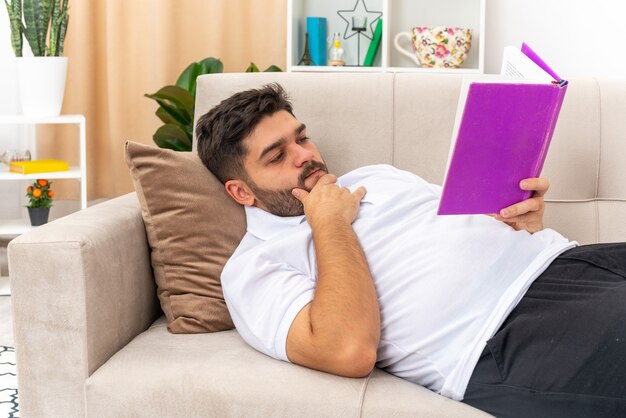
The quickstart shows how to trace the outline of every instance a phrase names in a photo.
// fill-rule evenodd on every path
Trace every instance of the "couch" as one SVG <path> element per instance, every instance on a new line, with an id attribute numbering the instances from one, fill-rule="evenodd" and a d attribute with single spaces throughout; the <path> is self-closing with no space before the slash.
<path id="1" fill-rule="evenodd" d="M 343 378 L 271 359 L 247 346 L 234 330 L 200 334 L 169 334 L 156 297 L 148 243 L 137 195 L 131 193 L 77 212 L 21 235 L 8 245 L 21 413 L 25 417 L 97 417 L 290 416 L 382 417 L 387 416 L 444 417 L 481 417 L 487 414 L 376 369 L 366 379 Z M 262 73 L 207 75 L 198 80 L 196 118 L 233 92 L 278 80 L 292 96 L 296 116 L 303 121 L 334 173 L 341 174 L 365 164 L 389 163 L 439 184 L 443 179 L 461 79 L 457 74 L 373 73 Z M 571 80 L 542 176 L 551 180 L 544 224 L 581 243 L 626 241 L 626 81 L 584 78 Z"/>

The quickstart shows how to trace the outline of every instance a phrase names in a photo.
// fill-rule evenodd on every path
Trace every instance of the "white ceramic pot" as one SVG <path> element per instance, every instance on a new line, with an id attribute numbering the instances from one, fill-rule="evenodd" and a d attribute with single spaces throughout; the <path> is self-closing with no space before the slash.
<path id="1" fill-rule="evenodd" d="M 17 60 L 17 69 L 18 85 L 21 104 L 23 114 L 29 116 L 56 116 L 60 114 L 64 94 L 68 57 L 19 57 Z"/>

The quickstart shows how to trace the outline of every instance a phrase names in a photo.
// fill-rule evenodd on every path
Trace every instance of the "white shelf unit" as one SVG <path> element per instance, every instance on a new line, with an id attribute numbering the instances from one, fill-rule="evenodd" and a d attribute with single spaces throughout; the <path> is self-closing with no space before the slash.
<path id="1" fill-rule="evenodd" d="M 87 206 L 87 183 L 86 160 L 86 134 L 85 119 L 84 115 L 62 115 L 54 117 L 35 117 L 15 115 L 16 116 L 0 116 L 0 125 L 28 125 L 32 126 L 54 124 L 70 124 L 77 125 L 79 136 L 79 166 L 73 166 L 67 171 L 26 174 L 11 173 L 6 165 L 0 166 L 0 181 L 13 181 L 32 180 L 40 178 L 53 179 L 77 179 L 80 183 L 80 208 L 84 210 Z M 16 219 L 0 219 L 0 236 L 17 236 L 33 228 L 28 218 L 20 218 Z"/>
<path id="2" fill-rule="evenodd" d="M 463 74 L 484 74 L 485 30 L 485 20 L 486 0 L 302 0 L 288 0 L 287 23 L 287 71 L 330 72 L 413 72 Z M 410 31 L 413 26 L 439 26 L 472 28 L 472 44 L 468 57 L 461 68 L 455 69 L 422 68 L 396 50 L 393 41 L 397 33 Z M 383 31 L 378 53 L 372 67 L 356 66 L 356 52 L 357 44 L 356 35 L 346 40 L 342 39 L 347 25 L 337 14 L 337 10 L 349 10 L 363 7 L 363 1 L 368 11 L 382 11 Z M 327 47 L 329 47 L 334 31 L 342 34 L 341 40 L 345 53 L 345 61 L 351 65 L 342 67 L 324 66 L 301 66 L 297 65 L 304 51 L 307 16 L 326 17 L 328 30 Z M 362 63 L 369 45 L 369 39 L 361 37 L 360 58 Z M 411 48 L 407 42 L 407 49 Z"/>

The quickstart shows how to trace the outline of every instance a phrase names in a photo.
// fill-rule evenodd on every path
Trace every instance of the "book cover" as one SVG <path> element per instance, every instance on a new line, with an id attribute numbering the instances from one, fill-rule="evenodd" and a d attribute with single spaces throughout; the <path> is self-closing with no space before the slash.
<path id="1" fill-rule="evenodd" d="M 327 33 L 327 20 L 323 17 L 307 17 L 306 23 L 308 35 L 309 51 L 314 65 L 323 66 L 327 64 L 327 49 L 326 45 Z"/>
<path id="2" fill-rule="evenodd" d="M 9 163 L 9 171 L 14 173 L 25 174 L 39 173 L 50 172 L 65 171 L 69 170 L 69 166 L 67 162 L 59 160 L 54 160 L 51 159 L 47 160 L 18 161 Z"/>
<path id="3" fill-rule="evenodd" d="M 522 179 L 540 176 L 567 87 L 567 82 L 561 79 L 525 43 L 521 50 L 511 47 L 505 48 L 501 75 L 494 78 L 486 77 L 463 81 L 446 175 L 438 211 L 439 215 L 466 214 L 497 214 L 502 209 L 531 197 L 532 192 L 521 190 L 519 184 Z"/>
<path id="4" fill-rule="evenodd" d="M 363 66 L 372 66 L 376 55 L 378 51 L 382 36 L 382 19 L 378 19 L 373 35 L 373 39 L 370 43 L 366 56 L 364 60 Z"/>

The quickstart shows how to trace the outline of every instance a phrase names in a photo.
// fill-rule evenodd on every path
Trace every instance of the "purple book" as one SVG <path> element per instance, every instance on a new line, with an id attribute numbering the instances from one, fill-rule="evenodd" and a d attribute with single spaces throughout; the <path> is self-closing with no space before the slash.
<path id="1" fill-rule="evenodd" d="M 502 74 L 519 79 L 480 80 L 469 83 L 462 91 L 457 116 L 456 137 L 449 161 L 438 211 L 439 215 L 466 214 L 487 214 L 498 213 L 502 209 L 531 197 L 532 192 L 521 190 L 519 184 L 522 179 L 540 176 L 567 87 L 567 82 L 559 78 L 525 43 L 520 50 L 506 51 Z"/>

